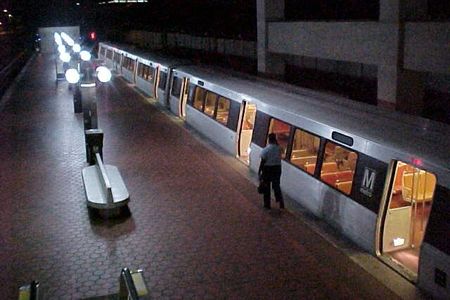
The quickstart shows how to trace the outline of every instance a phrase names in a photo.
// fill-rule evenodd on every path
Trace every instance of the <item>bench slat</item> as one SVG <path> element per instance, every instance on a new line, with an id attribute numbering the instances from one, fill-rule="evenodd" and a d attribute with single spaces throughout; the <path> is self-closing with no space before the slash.
<path id="1" fill-rule="evenodd" d="M 112 186 L 106 170 L 101 157 L 99 153 L 96 153 L 96 167 L 98 168 L 99 176 L 102 182 L 102 187 L 104 188 L 104 192 L 106 196 L 106 200 L 108 204 L 113 203 Z"/>

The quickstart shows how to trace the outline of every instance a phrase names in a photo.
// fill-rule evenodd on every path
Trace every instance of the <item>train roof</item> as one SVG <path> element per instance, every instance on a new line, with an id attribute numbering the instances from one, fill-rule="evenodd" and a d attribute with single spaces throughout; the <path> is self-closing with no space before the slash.
<path id="1" fill-rule="evenodd" d="M 138 58 L 159 64 L 166 67 L 173 67 L 192 63 L 188 60 L 179 58 L 157 52 L 149 52 L 130 45 L 112 43 L 108 42 L 103 42 L 99 44 L 101 44 L 108 47 L 112 47 L 120 50 L 124 53 L 128 54 L 130 56 Z"/>
<path id="2" fill-rule="evenodd" d="M 445 124 L 418 117 L 412 116 L 366 104 L 356 102 L 342 97 L 295 87 L 290 85 L 250 76 L 239 76 L 221 71 L 209 70 L 204 67 L 192 66 L 182 66 L 176 70 L 192 75 L 200 80 L 226 89 L 241 95 L 241 100 L 248 100 L 257 104 L 258 109 L 301 128 L 308 130 L 310 126 L 305 126 L 305 122 L 321 126 L 326 126 L 331 130 L 335 130 L 353 137 L 363 138 L 367 143 L 374 143 L 383 147 L 387 147 L 396 152 L 426 161 L 437 168 L 442 168 L 447 170 L 450 163 L 450 126 Z"/>
<path id="3" fill-rule="evenodd" d="M 174 67 L 176 72 L 182 72 L 188 75 L 206 83 L 217 92 L 239 101 L 246 100 L 255 103 L 260 110 L 276 118 L 330 139 L 333 130 L 353 137 L 355 141 L 353 148 L 365 153 L 370 153 L 369 149 L 373 150 L 372 156 L 387 162 L 393 158 L 404 159 L 408 162 L 413 160 L 418 164 L 421 160 L 425 167 L 431 167 L 435 170 L 441 170 L 449 176 L 450 154 L 450 126 L 442 123 L 354 101 L 340 96 L 298 87 L 288 84 L 210 66 L 189 65 L 189 61 L 170 57 L 158 56 L 129 46 L 109 43 L 102 43 L 142 58 L 148 57 L 164 65 Z"/>

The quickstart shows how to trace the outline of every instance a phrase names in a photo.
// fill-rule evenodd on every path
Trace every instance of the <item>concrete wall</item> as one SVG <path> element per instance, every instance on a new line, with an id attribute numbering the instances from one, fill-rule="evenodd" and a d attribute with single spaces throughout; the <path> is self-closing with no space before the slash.
<path id="1" fill-rule="evenodd" d="M 134 30 L 129 32 L 126 39 L 130 43 L 132 43 L 142 47 L 147 47 L 153 49 L 160 49 L 166 47 L 176 48 L 174 47 L 194 49 L 209 52 L 252 58 L 256 58 L 256 42 L 252 41 L 226 39 L 222 39 L 213 37 L 206 37 L 196 36 L 180 33 L 165 33 L 141 31 Z"/>
<path id="2" fill-rule="evenodd" d="M 375 65 L 396 65 L 399 34 L 397 25 L 393 24 L 374 22 L 268 22 L 268 48 L 270 52 L 282 54 L 316 57 L 326 59 L 347 61 Z M 412 23 L 405 24 L 404 68 L 416 71 L 421 71 L 443 73 L 450 73 L 450 23 Z"/>
<path id="3" fill-rule="evenodd" d="M 380 24 L 376 22 L 271 22 L 268 25 L 268 48 L 270 52 L 323 58 L 326 59 L 348 61 L 369 64 L 390 64 L 396 61 L 397 55 L 397 50 L 396 43 L 398 34 L 396 26 L 388 24 Z"/>
<path id="4" fill-rule="evenodd" d="M 407 23 L 405 27 L 405 68 L 413 70 L 450 74 L 450 23 Z"/>
<path id="5" fill-rule="evenodd" d="M 79 26 L 69 26 L 65 27 L 42 27 L 38 30 L 41 40 L 41 53 L 52 53 L 56 51 L 56 48 L 54 38 L 54 33 L 57 32 L 59 33 L 64 32 L 70 36 L 75 42 L 79 41 L 80 33 Z"/>

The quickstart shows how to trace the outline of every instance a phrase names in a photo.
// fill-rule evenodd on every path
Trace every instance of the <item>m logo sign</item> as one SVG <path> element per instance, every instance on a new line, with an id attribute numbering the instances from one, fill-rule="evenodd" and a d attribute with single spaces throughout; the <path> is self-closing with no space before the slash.
<path id="1" fill-rule="evenodd" d="M 373 193 L 374 185 L 376 177 L 376 172 L 373 170 L 369 168 L 365 167 L 364 174 L 360 190 L 361 193 L 369 197 L 372 197 Z"/>

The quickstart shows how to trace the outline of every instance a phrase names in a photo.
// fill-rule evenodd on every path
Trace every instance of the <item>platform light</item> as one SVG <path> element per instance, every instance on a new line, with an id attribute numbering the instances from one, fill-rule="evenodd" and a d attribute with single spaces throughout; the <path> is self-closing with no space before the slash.
<path id="1" fill-rule="evenodd" d="M 8 17 L 10 18 L 14 17 L 10 14 L 8 14 Z"/>
<path id="2" fill-rule="evenodd" d="M 73 39 L 67 34 L 65 32 L 61 32 L 61 36 L 64 41 L 71 47 L 75 44 Z"/>
<path id="3" fill-rule="evenodd" d="M 4 9 L 3 12 L 6 13 L 9 11 L 6 9 Z"/>
<path id="4" fill-rule="evenodd" d="M 79 44 L 75 43 L 72 48 L 72 49 L 75 53 L 79 53 L 81 50 L 81 46 Z"/>
<path id="5" fill-rule="evenodd" d="M 405 241 L 405 239 L 404 238 L 396 237 L 398 238 L 394 238 L 392 242 L 394 243 L 392 244 L 396 247 L 404 245 Z"/>
<path id="6" fill-rule="evenodd" d="M 70 54 L 66 52 L 62 52 L 64 53 L 61 53 L 59 57 L 61 61 L 66 62 L 70 62 L 71 58 Z"/>
<path id="7" fill-rule="evenodd" d="M 84 50 L 80 52 L 80 58 L 84 61 L 89 61 L 91 59 L 91 55 L 88 51 Z"/>
<path id="8" fill-rule="evenodd" d="M 72 68 L 71 68 L 67 70 L 65 74 L 66 79 L 69 83 L 73 84 L 77 83 L 80 79 L 80 75 L 76 69 Z"/>
<path id="9" fill-rule="evenodd" d="M 60 54 L 67 52 L 66 51 L 66 47 L 63 45 L 59 45 L 57 49 Z"/>
<path id="10" fill-rule="evenodd" d="M 110 81 L 112 76 L 111 72 L 108 68 L 103 66 L 98 66 L 96 70 L 97 74 L 97 78 L 98 78 L 100 82 L 108 82 Z"/>
<path id="11" fill-rule="evenodd" d="M 54 39 L 56 44 L 58 45 L 62 45 L 62 40 L 60 35 L 58 34 L 60 33 L 55 32 L 54 35 Z"/>

